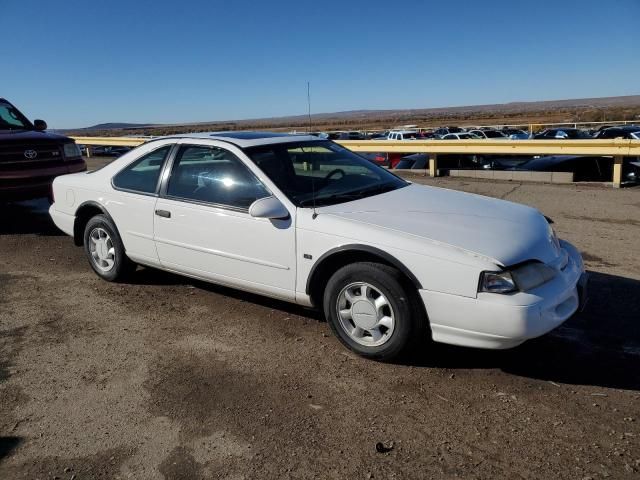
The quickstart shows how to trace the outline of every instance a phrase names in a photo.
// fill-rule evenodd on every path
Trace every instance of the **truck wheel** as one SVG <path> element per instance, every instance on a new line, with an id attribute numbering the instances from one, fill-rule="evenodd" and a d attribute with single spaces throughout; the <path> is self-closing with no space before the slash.
<path id="1" fill-rule="evenodd" d="M 363 262 L 348 265 L 335 272 L 329 280 L 324 293 L 323 305 L 326 318 L 334 333 L 348 348 L 365 357 L 383 360 L 390 360 L 408 348 L 412 340 L 419 337 L 426 342 L 426 335 L 421 336 L 425 322 L 424 315 L 417 305 L 416 296 L 399 271 L 384 264 Z"/>

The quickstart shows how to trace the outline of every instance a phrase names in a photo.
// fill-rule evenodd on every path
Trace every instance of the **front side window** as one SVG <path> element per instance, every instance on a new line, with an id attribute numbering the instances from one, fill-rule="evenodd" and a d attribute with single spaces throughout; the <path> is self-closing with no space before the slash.
<path id="1" fill-rule="evenodd" d="M 168 145 L 150 152 L 130 164 L 118 173 L 113 179 L 113 186 L 118 189 L 128 190 L 142 193 L 155 194 L 161 169 L 165 159 L 172 146 Z"/>
<path id="2" fill-rule="evenodd" d="M 355 154 L 342 146 L 329 141 L 312 141 L 275 144 L 246 148 L 245 152 L 251 159 L 278 187 L 296 206 L 304 207 L 328 205 L 350 201 L 391 191 L 409 184 L 366 159 Z"/>
<path id="3" fill-rule="evenodd" d="M 243 209 L 247 209 L 255 200 L 269 196 L 271 194 L 262 184 L 236 156 L 227 150 L 218 147 L 202 146 L 183 146 L 177 154 L 167 188 L 167 196 Z"/>

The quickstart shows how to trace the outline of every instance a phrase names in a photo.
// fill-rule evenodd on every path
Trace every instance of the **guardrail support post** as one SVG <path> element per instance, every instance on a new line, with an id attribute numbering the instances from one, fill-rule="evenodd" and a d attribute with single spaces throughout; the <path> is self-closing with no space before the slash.
<path id="1" fill-rule="evenodd" d="M 613 175 L 613 188 L 620 188 L 621 186 L 622 176 L 623 156 L 614 156 Z"/>
<path id="2" fill-rule="evenodd" d="M 436 177 L 437 175 L 437 154 L 430 154 L 429 159 L 429 173 L 431 177 Z"/>

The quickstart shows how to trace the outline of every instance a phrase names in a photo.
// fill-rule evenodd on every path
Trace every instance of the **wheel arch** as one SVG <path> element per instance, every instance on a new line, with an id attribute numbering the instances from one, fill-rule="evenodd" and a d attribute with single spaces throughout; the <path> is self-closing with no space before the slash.
<path id="1" fill-rule="evenodd" d="M 90 219 L 96 215 L 102 214 L 108 217 L 115 227 L 113 219 L 104 206 L 95 201 L 85 201 L 76 209 L 73 231 L 74 244 L 77 246 L 82 246 L 84 242 L 84 232 L 86 225 Z"/>
<path id="2" fill-rule="evenodd" d="M 317 306 L 322 304 L 323 285 L 325 285 L 333 273 L 345 265 L 358 262 L 376 262 L 385 264 L 395 268 L 400 271 L 410 284 L 412 284 L 417 290 L 422 288 L 422 285 L 412 272 L 400 261 L 392 255 L 378 248 L 367 245 L 357 244 L 350 244 L 334 248 L 326 252 L 316 261 L 311 270 L 307 279 L 306 288 L 306 294 L 310 296 L 312 303 Z"/>

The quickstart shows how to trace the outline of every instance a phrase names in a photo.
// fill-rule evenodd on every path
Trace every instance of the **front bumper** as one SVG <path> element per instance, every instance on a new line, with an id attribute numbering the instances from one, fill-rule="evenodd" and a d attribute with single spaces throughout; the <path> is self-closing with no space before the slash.
<path id="1" fill-rule="evenodd" d="M 501 349 L 514 347 L 529 339 L 540 336 L 554 329 L 567 320 L 586 304 L 588 277 L 580 254 L 569 242 L 561 242 L 561 246 L 568 252 L 568 263 L 553 280 L 529 292 L 521 292 L 511 295 L 503 295 L 487 293 L 479 293 L 477 299 L 424 290 L 419 290 L 428 314 L 434 341 L 463 346 L 482 348 Z"/>
<path id="2" fill-rule="evenodd" d="M 5 171 L 0 171 L 0 199 L 18 201 L 46 197 L 51 196 L 51 186 L 53 181 L 57 176 L 85 171 L 87 168 L 86 162 L 82 159 L 77 161 L 69 161 L 50 167 L 34 168 L 21 170 Z"/>

